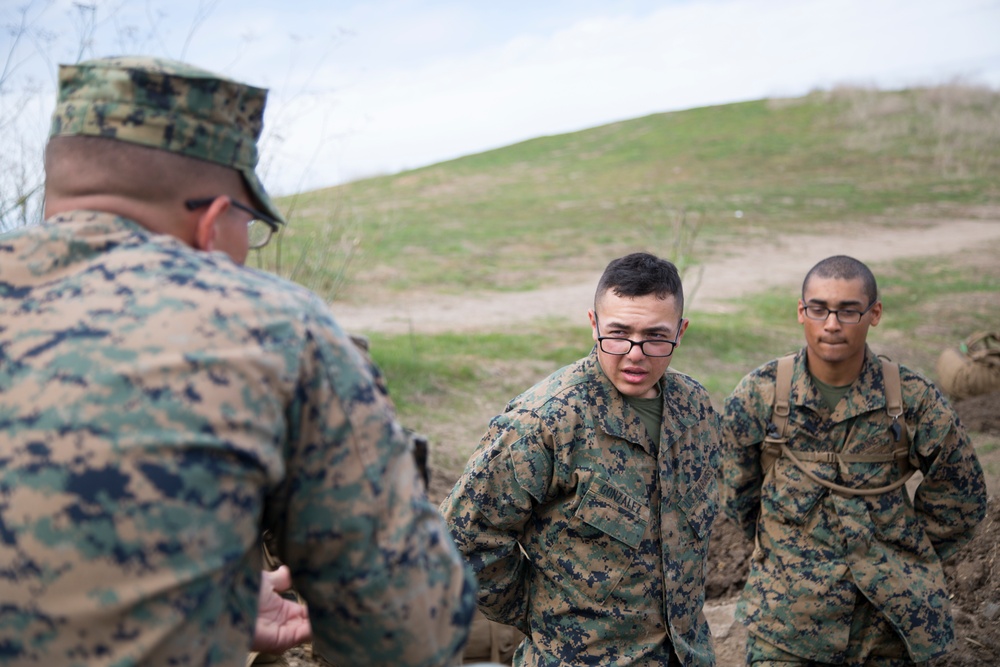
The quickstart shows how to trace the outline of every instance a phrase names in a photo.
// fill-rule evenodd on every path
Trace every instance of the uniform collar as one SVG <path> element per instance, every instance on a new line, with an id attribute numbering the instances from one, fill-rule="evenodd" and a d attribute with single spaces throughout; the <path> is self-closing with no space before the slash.
<path id="1" fill-rule="evenodd" d="M 610 436 L 627 440 L 641 447 L 652 455 L 652 444 L 639 417 L 604 372 L 599 363 L 596 345 L 583 363 L 583 370 L 589 378 L 593 393 L 591 399 L 597 408 L 598 420 L 602 429 Z M 660 392 L 663 396 L 662 378 L 660 384 Z"/>
<path id="2" fill-rule="evenodd" d="M 595 346 L 590 355 L 584 360 L 582 369 L 589 378 L 593 391 L 592 401 L 598 408 L 598 420 L 602 429 L 609 435 L 627 440 L 641 447 L 651 454 L 655 454 L 651 441 L 639 417 L 604 372 L 600 365 Z M 674 393 L 672 389 L 677 375 L 668 371 L 657 381 L 663 408 L 663 417 L 661 421 L 660 448 L 672 447 L 679 433 L 692 426 L 693 422 L 697 421 L 697 415 L 690 411 L 686 412 L 678 410 L 672 398 Z"/>
<path id="3" fill-rule="evenodd" d="M 865 349 L 865 358 L 860 375 L 850 386 L 844 397 L 830 416 L 832 420 L 837 422 L 869 412 L 884 409 L 886 404 L 881 360 L 872 351 L 866 344 Z M 805 407 L 815 412 L 823 412 L 827 409 L 820 393 L 808 372 L 806 358 L 806 348 L 796 353 L 792 382 L 790 401 L 793 405 Z"/>

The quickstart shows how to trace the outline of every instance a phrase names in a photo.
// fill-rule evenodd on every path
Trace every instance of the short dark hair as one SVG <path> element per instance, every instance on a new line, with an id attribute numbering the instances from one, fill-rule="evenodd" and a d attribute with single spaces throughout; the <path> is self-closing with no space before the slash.
<path id="1" fill-rule="evenodd" d="M 679 312 L 683 312 L 683 292 L 681 280 L 676 266 L 669 261 L 644 252 L 638 252 L 621 257 L 610 262 L 601 277 L 595 295 L 595 304 L 606 291 L 612 291 L 616 296 L 630 298 L 655 294 L 657 298 L 664 300 L 671 296 L 675 297 Z"/>
<path id="2" fill-rule="evenodd" d="M 863 262 L 848 256 L 838 255 L 826 258 L 815 265 L 806 275 L 802 285 L 802 299 L 805 300 L 805 291 L 809 282 L 813 277 L 822 278 L 829 278 L 846 280 L 861 279 L 863 284 L 863 288 L 870 307 L 878 298 L 878 292 L 876 280 L 870 269 Z"/>

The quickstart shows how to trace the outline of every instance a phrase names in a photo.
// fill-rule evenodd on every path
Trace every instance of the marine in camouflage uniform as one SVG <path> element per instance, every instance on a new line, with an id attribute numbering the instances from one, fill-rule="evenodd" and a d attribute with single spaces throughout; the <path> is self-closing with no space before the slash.
<path id="1" fill-rule="evenodd" d="M 718 418 L 703 387 L 686 375 L 667 371 L 670 356 L 648 357 L 646 353 L 669 354 L 687 327 L 679 278 L 673 265 L 642 253 L 612 261 L 600 283 L 591 320 L 595 339 L 602 338 L 590 355 L 560 370 L 511 401 L 491 425 L 442 508 L 460 549 L 476 569 L 480 585 L 479 608 L 492 620 L 519 628 L 527 637 L 514 656 L 514 665 L 579 665 L 714 665 L 709 628 L 702 612 L 709 533 L 719 507 L 717 473 L 720 438 Z M 620 339 L 644 340 L 641 347 Z M 670 279 L 658 276 L 668 266 Z"/>
<path id="2" fill-rule="evenodd" d="M 240 192 L 265 211 L 257 216 L 276 223 L 282 220 L 254 173 L 266 92 L 180 63 L 143 58 L 103 59 L 60 69 L 60 90 L 47 159 L 46 222 L 0 236 L 0 660 L 4 665 L 244 665 L 257 613 L 262 530 L 273 529 L 278 558 L 290 566 L 296 588 L 308 603 L 315 647 L 338 665 L 445 665 L 458 660 L 475 605 L 475 584 L 420 482 L 407 440 L 363 358 L 317 295 L 284 280 L 240 266 L 248 244 L 246 216 L 234 203 Z M 189 169 L 198 189 L 189 196 L 213 198 L 207 207 L 131 202 L 132 191 L 89 190 L 96 182 L 127 186 L 132 174 L 103 174 L 104 158 L 117 160 L 117 151 L 129 151 L 137 174 L 163 159 Z M 179 222 L 176 233 L 155 233 L 142 221 L 114 213 L 126 204 Z M 83 141 L 101 155 L 101 161 L 60 163 L 67 142 Z M 232 201 L 217 191 L 220 170 L 233 176 Z M 93 202 L 94 208 L 66 209 L 65 202 Z M 138 182 L 136 192 L 159 186 Z M 95 174 L 77 173 L 87 163 Z"/>
<path id="3" fill-rule="evenodd" d="M 986 496 L 982 469 L 957 415 L 932 383 L 914 371 L 900 366 L 904 419 L 909 431 L 909 461 L 924 474 L 912 502 L 905 487 L 874 495 L 847 495 L 829 490 L 809 479 L 786 457 L 779 458 L 765 477 L 761 462 L 761 447 L 772 421 L 777 361 L 768 362 L 745 377 L 725 402 L 724 496 L 728 512 L 756 544 L 747 583 L 736 612 L 750 630 L 749 660 L 766 664 L 779 659 L 838 664 L 903 665 L 926 661 L 945 652 L 955 637 L 942 562 L 966 542 L 985 513 Z M 891 451 L 896 441 L 887 407 L 883 365 L 866 344 L 867 327 L 877 325 L 882 313 L 871 271 L 852 258 L 834 257 L 817 266 L 805 281 L 798 319 L 805 326 L 807 346 L 795 355 L 791 387 L 788 448 L 794 451 L 857 455 Z M 896 462 L 803 462 L 804 467 L 821 479 L 857 490 L 887 486 L 901 476 Z M 855 380 L 818 381 L 816 372 L 844 369 L 851 361 L 860 367 Z M 823 381 L 843 394 L 831 409 L 824 395 Z M 841 323 L 838 318 L 851 319 L 868 305 L 857 323 Z"/>

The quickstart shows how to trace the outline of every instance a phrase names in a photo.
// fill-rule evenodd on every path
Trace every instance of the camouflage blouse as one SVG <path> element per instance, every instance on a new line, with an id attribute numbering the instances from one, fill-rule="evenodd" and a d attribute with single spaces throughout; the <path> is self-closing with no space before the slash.
<path id="1" fill-rule="evenodd" d="M 236 265 L 220 253 L 200 253 L 170 237 L 152 235 L 132 222 L 107 214 L 79 210 L 0 238 L 0 662 L 6 665 L 244 665 L 253 632 L 261 567 L 261 528 L 274 532 L 277 556 L 291 567 L 296 587 L 308 602 L 317 651 L 342 665 L 445 665 L 459 653 L 474 606 L 474 582 L 419 481 L 407 441 L 357 351 L 316 295 L 281 279 Z"/>
<path id="2" fill-rule="evenodd" d="M 737 614 L 746 621 L 750 632 L 794 654 L 829 663 L 843 662 L 858 590 L 886 615 L 906 644 L 911 658 L 918 663 L 943 653 L 954 639 L 953 625 L 941 562 L 967 541 L 985 514 L 986 496 L 983 473 L 970 442 L 954 411 L 930 381 L 900 366 L 905 421 L 910 432 L 910 462 L 924 474 L 912 502 L 905 487 L 879 495 L 848 496 L 835 493 L 809 479 L 787 458 L 778 459 L 771 473 L 764 477 L 760 462 L 761 445 L 771 418 L 777 363 L 773 360 L 744 377 L 727 401 L 723 422 L 726 441 L 723 457 L 727 511 L 757 545 Z M 861 375 L 831 412 L 805 368 L 805 351 L 796 354 L 790 396 L 789 449 L 802 452 L 834 452 L 856 455 L 893 450 L 894 435 L 886 405 L 882 366 L 869 348 Z M 900 477 L 896 462 L 804 462 L 818 478 L 853 488 L 877 488 Z"/>
<path id="3" fill-rule="evenodd" d="M 669 372 L 660 382 L 663 410 L 660 448 L 653 445 L 641 421 L 603 373 L 594 354 L 562 369 L 513 400 L 493 422 L 442 509 L 460 549 L 474 566 L 480 582 L 480 608 L 491 619 L 520 628 L 528 637 L 515 654 L 516 665 L 667 665 L 672 647 L 684 665 L 713 665 L 715 659 L 703 608 L 708 536 L 719 506 L 716 474 L 720 433 L 718 418 L 703 387 L 685 375 Z"/>

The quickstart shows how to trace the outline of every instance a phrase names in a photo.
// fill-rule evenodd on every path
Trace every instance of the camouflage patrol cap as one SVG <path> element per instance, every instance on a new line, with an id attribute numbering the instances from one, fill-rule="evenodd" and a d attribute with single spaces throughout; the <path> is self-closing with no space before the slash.
<path id="1" fill-rule="evenodd" d="M 267 91 L 222 77 L 214 73 L 169 59 L 132 56 L 99 59 L 59 67 L 59 90 L 49 136 L 86 135 L 110 138 L 155 148 L 231 167 L 239 171 L 256 200 L 256 206 L 279 222 L 285 222 L 255 173 L 258 157 L 256 141 L 261 134 Z"/>

